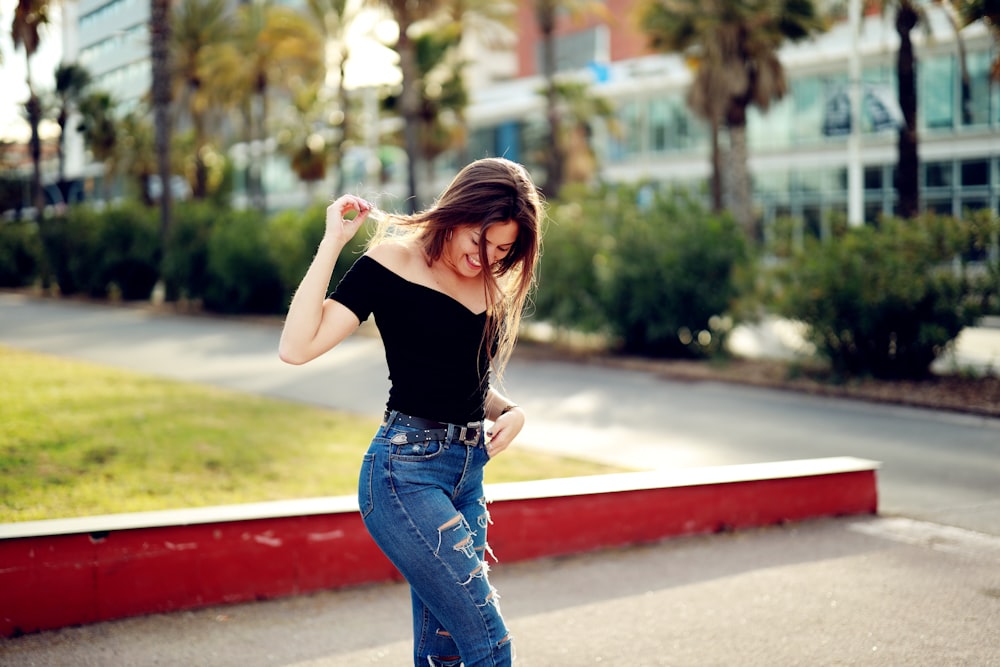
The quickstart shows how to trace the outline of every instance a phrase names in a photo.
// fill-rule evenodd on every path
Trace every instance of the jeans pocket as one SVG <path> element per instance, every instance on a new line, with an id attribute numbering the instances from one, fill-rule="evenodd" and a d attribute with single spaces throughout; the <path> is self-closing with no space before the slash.
<path id="1" fill-rule="evenodd" d="M 370 451 L 364 455 L 359 475 L 358 492 L 358 503 L 361 514 L 363 518 L 367 517 L 374 508 L 373 486 L 375 463 L 375 454 Z"/>
<path id="2" fill-rule="evenodd" d="M 433 460 L 439 456 L 444 450 L 444 446 L 441 441 L 433 440 L 416 442 L 400 445 L 390 445 L 390 460 L 400 462 L 417 462 Z"/>

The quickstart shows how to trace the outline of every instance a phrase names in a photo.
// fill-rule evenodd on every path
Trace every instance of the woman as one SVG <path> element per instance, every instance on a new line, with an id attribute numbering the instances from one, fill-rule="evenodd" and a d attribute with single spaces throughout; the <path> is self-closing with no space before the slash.
<path id="1" fill-rule="evenodd" d="M 497 593 L 488 580 L 486 529 L 490 521 L 483 492 L 483 470 L 489 459 L 504 451 L 526 423 L 524 411 L 491 386 L 490 375 L 500 376 L 513 348 L 523 305 L 533 282 L 540 241 L 541 199 L 524 167 L 505 159 L 489 158 L 465 166 L 431 208 L 412 216 L 385 216 L 363 254 L 328 298 L 324 298 L 338 254 L 374 209 L 370 202 L 347 194 L 327 207 L 325 235 L 314 259 L 293 298 L 282 333 L 279 354 L 288 363 L 303 364 L 339 344 L 372 313 L 382 335 L 391 383 L 384 419 L 364 457 L 359 480 L 359 504 L 365 524 L 377 544 L 410 583 L 413 612 L 415 665 L 509 665 L 512 661 L 511 639 L 499 610 Z"/>

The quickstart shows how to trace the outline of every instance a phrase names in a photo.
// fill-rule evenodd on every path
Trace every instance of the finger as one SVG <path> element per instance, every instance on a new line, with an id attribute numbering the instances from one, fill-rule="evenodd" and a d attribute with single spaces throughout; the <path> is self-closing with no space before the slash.
<path id="1" fill-rule="evenodd" d="M 507 449 L 510 443 L 494 444 L 491 440 L 491 442 L 487 444 L 487 453 L 490 458 L 494 457 Z"/>
<path id="2" fill-rule="evenodd" d="M 492 456 L 505 450 L 511 443 L 511 439 L 507 437 L 502 431 L 497 431 L 486 443 L 488 453 Z"/>

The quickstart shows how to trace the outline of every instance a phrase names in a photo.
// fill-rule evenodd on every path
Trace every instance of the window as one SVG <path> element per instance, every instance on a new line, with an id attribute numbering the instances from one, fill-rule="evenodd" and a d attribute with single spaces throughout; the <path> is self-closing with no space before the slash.
<path id="1" fill-rule="evenodd" d="M 933 58 L 928 58 L 925 62 L 918 64 L 918 118 L 922 119 L 925 127 L 931 129 L 950 129 L 954 126 L 955 90 L 955 80 L 952 56 L 941 56 Z"/>
<path id="2" fill-rule="evenodd" d="M 642 145 L 641 140 L 643 132 L 643 122 L 640 104 L 634 99 L 621 105 L 618 115 L 618 119 L 622 129 L 622 139 L 615 141 L 612 153 L 613 158 L 623 159 L 640 154 Z"/>
<path id="3" fill-rule="evenodd" d="M 986 160 L 978 160 L 976 161 L 967 161 L 961 163 L 961 184 L 964 186 L 985 186 L 989 185 L 989 162 Z"/>
<path id="4" fill-rule="evenodd" d="M 792 113 L 789 122 L 792 143 L 800 145 L 811 144 L 822 140 L 826 137 L 825 130 L 829 125 L 837 131 L 847 131 L 843 117 L 838 116 L 835 97 L 844 92 L 847 78 L 843 76 L 834 77 L 811 77 L 795 80 L 791 83 Z"/>
<path id="5" fill-rule="evenodd" d="M 752 188 L 755 195 L 760 196 L 766 195 L 783 202 L 787 202 L 790 189 L 790 173 L 786 170 L 779 170 L 756 173 L 752 175 Z"/>
<path id="6" fill-rule="evenodd" d="M 950 187 L 952 184 L 952 162 L 934 162 L 925 164 L 925 174 L 924 185 L 928 188 L 939 188 Z"/>
<path id="7" fill-rule="evenodd" d="M 960 118 L 963 126 L 988 125 L 990 121 L 989 116 L 991 87 L 989 77 L 991 58 L 990 52 L 975 52 L 968 54 L 966 59 L 969 79 L 969 95 L 968 100 L 958 100 L 965 105 L 960 110 Z"/>
<path id="8" fill-rule="evenodd" d="M 649 106 L 650 144 L 652 152 L 663 152 L 671 147 L 672 139 L 676 139 L 676 131 L 671 126 L 671 111 L 668 100 L 662 99 L 656 99 L 651 101 Z"/>
<path id="9" fill-rule="evenodd" d="M 792 128 L 792 123 L 794 108 L 792 101 L 786 98 L 771 104 L 767 112 L 763 112 L 757 107 L 749 107 L 747 121 L 747 130 L 748 144 L 751 149 L 762 150 L 773 150 L 786 148 L 791 144 Z"/>
<path id="10" fill-rule="evenodd" d="M 894 67 L 877 66 L 865 68 L 862 74 L 863 86 L 861 91 L 862 97 L 861 103 L 862 111 L 861 127 L 863 133 L 877 133 L 887 131 L 895 131 L 892 121 L 894 117 L 901 123 L 901 113 L 899 109 L 897 79 Z"/>
<path id="11" fill-rule="evenodd" d="M 865 167 L 863 172 L 864 190 L 879 191 L 883 188 L 883 172 L 881 166 L 874 166 L 872 167 Z"/>

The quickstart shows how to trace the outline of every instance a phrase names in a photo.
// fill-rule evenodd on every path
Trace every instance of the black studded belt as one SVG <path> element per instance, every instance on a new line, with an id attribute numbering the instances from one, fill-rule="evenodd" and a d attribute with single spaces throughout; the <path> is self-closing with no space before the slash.
<path id="1" fill-rule="evenodd" d="M 383 420 L 386 425 L 396 424 L 409 428 L 413 428 L 418 430 L 394 434 L 390 440 L 393 444 L 400 445 L 431 441 L 456 442 L 466 446 L 475 447 L 480 443 L 483 427 L 483 421 L 470 422 L 463 425 L 439 422 L 422 418 L 410 416 L 396 411 L 386 410 Z"/>

